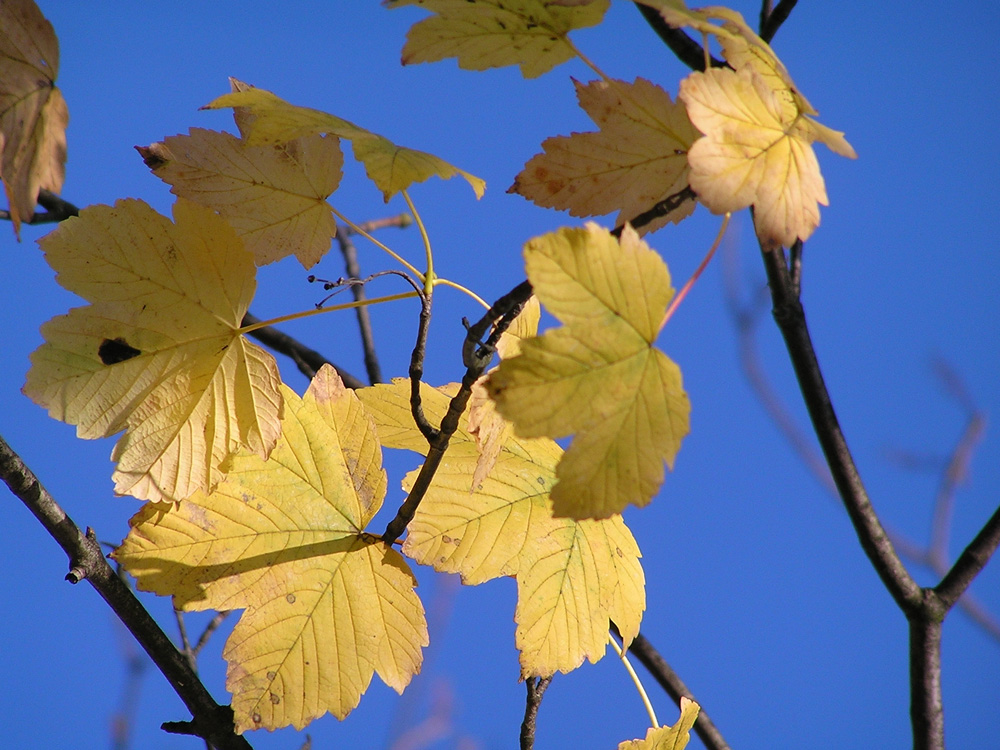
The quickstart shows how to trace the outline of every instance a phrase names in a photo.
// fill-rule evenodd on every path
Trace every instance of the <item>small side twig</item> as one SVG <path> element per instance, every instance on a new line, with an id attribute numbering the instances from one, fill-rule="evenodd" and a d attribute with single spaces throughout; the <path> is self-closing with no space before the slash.
<path id="1" fill-rule="evenodd" d="M 674 28 L 667 24 L 659 13 L 652 7 L 636 2 L 635 4 L 644 19 L 683 64 L 695 71 L 703 71 L 705 67 L 705 55 L 702 46 L 681 29 Z M 727 63 L 711 56 L 711 67 L 727 67 Z"/>
<path id="2" fill-rule="evenodd" d="M 37 202 L 47 210 L 41 213 L 36 211 L 30 218 L 21 221 L 25 224 L 33 224 L 57 223 L 79 214 L 80 208 L 45 189 L 40 189 Z M 0 209 L 0 219 L 7 220 L 11 218 L 9 211 Z"/>
<path id="3" fill-rule="evenodd" d="M 552 677 L 543 678 L 529 677 L 525 680 L 527 694 L 525 712 L 520 731 L 520 750 L 533 750 L 536 729 L 537 715 L 544 693 L 552 681 Z"/>
<path id="4" fill-rule="evenodd" d="M 797 4 L 797 0 L 781 0 L 773 9 L 771 0 L 764 0 L 760 16 L 759 34 L 764 41 L 770 42 Z"/>
<path id="5" fill-rule="evenodd" d="M 397 540 L 413 517 L 443 458 L 451 437 L 458 428 L 460 418 L 465 411 L 475 382 L 481 377 L 492 358 L 496 343 L 512 322 L 532 293 L 530 282 L 524 281 L 495 302 L 483 317 L 475 325 L 467 325 L 467 333 L 462 347 L 463 361 L 467 368 L 458 391 L 452 399 L 439 428 L 426 424 L 433 431 L 428 438 L 429 446 L 426 458 L 406 498 L 382 535 L 383 542 L 391 545 Z M 411 382 L 417 394 L 416 402 L 419 406 L 419 380 L 414 379 L 414 373 L 422 374 L 422 354 L 415 349 L 411 367 Z M 483 342 L 483 335 L 492 328 L 489 337 Z"/>

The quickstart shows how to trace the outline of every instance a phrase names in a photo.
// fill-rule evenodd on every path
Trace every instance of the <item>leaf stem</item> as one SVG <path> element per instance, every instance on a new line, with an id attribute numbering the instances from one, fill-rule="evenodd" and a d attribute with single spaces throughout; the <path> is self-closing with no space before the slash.
<path id="1" fill-rule="evenodd" d="M 490 305 L 484 300 L 468 288 L 458 283 L 442 277 L 435 277 L 433 282 L 435 286 L 440 285 L 451 287 L 466 294 L 486 309 L 490 310 Z"/>
<path id="2" fill-rule="evenodd" d="M 425 254 L 427 267 L 426 273 L 420 277 L 424 284 L 424 293 L 430 296 L 432 292 L 435 278 L 433 263 L 433 254 L 431 245 L 427 231 L 421 217 L 408 193 L 404 188 L 401 193 L 416 223 L 420 233 L 425 250 Z"/>
<path id="3" fill-rule="evenodd" d="M 714 241 L 701 263 L 689 279 L 671 302 L 666 311 L 660 325 L 661 331 L 705 269 L 717 250 L 728 226 L 732 214 L 726 213 L 721 224 Z"/>
<path id="4" fill-rule="evenodd" d="M 382 242 L 378 240 L 362 227 L 353 222 L 331 205 L 330 207 L 332 213 L 341 221 L 351 228 L 354 233 L 362 236 L 391 256 L 395 260 L 416 276 L 423 282 L 424 280 L 424 275 L 418 271 L 415 267 Z"/>
<path id="5" fill-rule="evenodd" d="M 627 657 L 628 656 L 609 633 L 609 642 L 617 654 L 637 689 L 648 714 L 653 728 L 658 728 L 660 725 L 648 695 L 638 676 Z"/>
<path id="6" fill-rule="evenodd" d="M 268 320 L 260 321 L 237 329 L 240 334 L 248 334 L 261 328 L 304 318 L 315 315 L 376 304 L 412 298 L 419 296 L 417 292 L 413 291 L 347 303 L 339 305 L 297 312 Z"/>

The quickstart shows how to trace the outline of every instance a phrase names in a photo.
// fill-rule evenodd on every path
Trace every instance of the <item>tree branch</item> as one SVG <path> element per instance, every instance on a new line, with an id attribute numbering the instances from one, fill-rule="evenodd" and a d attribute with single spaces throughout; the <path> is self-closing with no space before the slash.
<path id="1" fill-rule="evenodd" d="M 914 750 L 944 750 L 944 723 L 941 686 L 941 673 L 940 652 L 942 622 L 937 618 L 916 617 L 909 620 L 910 653 L 909 651 L 911 700 L 910 708 Z"/>
<path id="2" fill-rule="evenodd" d="M 640 2 L 635 2 L 636 7 L 650 26 L 684 65 L 696 71 L 703 71 L 705 67 L 705 53 L 703 47 L 682 30 L 672 27 L 666 23 L 658 11 Z M 711 57 L 711 67 L 729 67 L 726 62 Z"/>
<path id="3" fill-rule="evenodd" d="M 366 370 L 370 384 L 384 382 L 375 346 L 368 306 L 358 306 L 355 310 L 362 342 Z M 336 236 L 345 264 L 345 269 L 349 277 L 361 279 L 361 271 L 357 256 L 357 251 L 351 239 L 354 232 L 350 227 L 338 226 Z M 360 228 L 370 233 L 379 229 L 392 226 L 403 228 L 411 225 L 413 221 L 409 214 L 403 213 L 396 216 L 364 223 Z M 360 302 L 366 299 L 364 285 L 356 284 L 351 287 L 355 301 Z"/>
<path id="4" fill-rule="evenodd" d="M 434 476 L 468 403 L 474 383 L 480 378 L 492 359 L 496 343 L 518 314 L 532 292 L 531 283 L 524 281 L 499 299 L 475 325 L 467 325 L 467 333 L 462 347 L 463 361 L 467 368 L 459 390 L 451 400 L 448 409 L 438 429 L 426 425 L 435 432 L 428 438 L 429 446 L 427 456 L 406 498 L 381 537 L 386 544 L 392 544 L 397 540 L 413 517 Z M 492 326 L 490 336 L 483 343 L 482 338 Z M 411 361 L 411 384 L 415 372 Z M 419 397 L 419 379 L 414 386 Z M 422 355 L 418 363 L 422 375 Z"/>
<path id="5" fill-rule="evenodd" d="M 838 492 L 862 546 L 882 581 L 898 605 L 908 616 L 922 606 L 922 591 L 906 570 L 872 507 L 842 432 L 821 372 L 805 319 L 805 314 L 790 277 L 783 249 L 762 247 L 762 254 L 771 292 L 774 318 L 783 336 L 806 406 Z"/>
<path id="6" fill-rule="evenodd" d="M 13 494 L 21 500 L 68 555 L 70 570 L 66 577 L 72 584 L 86 579 L 107 603 L 147 653 L 191 712 L 200 735 L 221 750 L 248 750 L 252 747 L 243 737 L 235 733 L 232 710 L 227 706 L 218 705 L 193 671 L 184 655 L 180 653 L 105 559 L 93 530 L 84 535 L 40 483 L 36 477 L 4 440 L 0 436 L 0 475 Z"/>
<path id="7" fill-rule="evenodd" d="M 1000 508 L 998 508 L 980 531 L 959 557 L 953 566 L 934 590 L 943 605 L 948 609 L 955 603 L 987 563 L 1000 544 Z"/>
<path id="8" fill-rule="evenodd" d="M 80 213 L 77 207 L 53 193 L 45 189 L 40 189 L 37 199 L 38 204 L 46 209 L 45 213 L 34 212 L 32 216 L 21 223 L 27 224 L 58 223 L 72 216 L 76 216 Z M 0 219 L 10 220 L 10 213 L 6 210 L 0 210 Z"/>
<path id="9" fill-rule="evenodd" d="M 533 750 L 537 716 L 544 693 L 552 681 L 552 677 L 542 678 L 528 677 L 525 681 L 527 693 L 525 713 L 520 732 L 520 750 Z"/>
<path id="10" fill-rule="evenodd" d="M 780 27 L 787 19 L 791 12 L 797 4 L 797 0 L 782 0 L 772 9 L 770 0 L 763 0 L 760 18 L 759 34 L 764 41 L 770 42 Z"/>

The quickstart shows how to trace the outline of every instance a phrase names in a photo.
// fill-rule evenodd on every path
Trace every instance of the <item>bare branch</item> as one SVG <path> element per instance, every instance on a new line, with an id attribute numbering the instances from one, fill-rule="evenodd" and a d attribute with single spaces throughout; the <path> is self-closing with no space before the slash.
<path id="1" fill-rule="evenodd" d="M 973 540 L 959 557 L 952 568 L 934 590 L 945 607 L 950 609 L 987 563 L 1000 544 L 1000 508 L 998 508 Z"/>
<path id="2" fill-rule="evenodd" d="M 770 0 L 764 0 L 761 13 L 759 31 L 760 37 L 767 42 L 771 41 L 781 26 L 787 19 L 791 12 L 797 4 L 797 0 L 782 0 L 772 9 Z"/>
<path id="3" fill-rule="evenodd" d="M 248 750 L 251 746 L 243 737 L 235 733 L 232 710 L 227 706 L 219 706 L 192 670 L 186 658 L 178 651 L 128 587 L 124 584 L 104 557 L 93 530 L 84 535 L 40 483 L 36 477 L 4 440 L 0 436 L 0 475 L 13 494 L 21 500 L 68 555 L 71 569 L 66 579 L 73 583 L 86 579 L 107 603 L 152 659 L 191 712 L 199 734 L 221 750 Z"/>
<path id="4" fill-rule="evenodd" d="M 635 2 L 636 7 L 650 26 L 684 65 L 694 70 L 702 72 L 705 68 L 705 54 L 701 45 L 689 36 L 683 30 L 674 28 L 668 25 L 656 10 L 639 2 Z M 710 57 L 712 67 L 728 67 L 726 62 Z"/>
<path id="5" fill-rule="evenodd" d="M 537 714 L 545 691 L 551 683 L 552 677 L 542 678 L 528 677 L 525 681 L 527 692 L 525 713 L 520 732 L 520 750 L 533 750 L 536 727 Z"/>
<path id="6" fill-rule="evenodd" d="M 495 302 L 488 312 L 474 325 L 467 325 L 467 334 L 462 348 L 463 361 L 467 368 L 458 391 L 452 399 L 440 426 L 428 437 L 429 445 L 427 456 L 406 498 L 382 535 L 385 544 L 392 544 L 397 540 L 413 517 L 437 470 L 468 403 L 474 383 L 480 378 L 491 360 L 497 341 L 518 314 L 532 292 L 531 283 L 524 281 Z M 414 366 L 411 360 L 411 382 L 419 397 L 419 380 L 414 380 Z M 484 343 L 481 338 L 492 328 L 490 335 Z M 422 376 L 422 354 L 419 359 L 419 371 Z"/>
<path id="7" fill-rule="evenodd" d="M 74 205 L 64 200 L 57 195 L 45 189 L 40 189 L 37 200 L 38 204 L 47 209 L 45 213 L 34 212 L 30 218 L 23 221 L 24 224 L 34 224 L 57 223 L 79 214 L 79 209 Z M 10 213 L 6 210 L 0 210 L 0 220 L 10 220 Z"/>
<path id="8" fill-rule="evenodd" d="M 802 305 L 795 291 L 782 248 L 761 247 L 772 298 L 774 318 L 783 336 L 808 411 L 838 492 L 857 534 L 862 547 L 884 584 L 899 606 L 908 616 L 922 606 L 922 590 L 906 570 L 870 502 L 841 429 L 821 372 L 811 340 Z"/>
<path id="9" fill-rule="evenodd" d="M 940 653 L 942 624 L 940 620 L 921 617 L 911 619 L 909 628 L 910 652 L 911 723 L 913 734 L 913 750 L 944 750 L 944 723 L 941 686 L 941 672 Z"/>
<path id="10" fill-rule="evenodd" d="M 311 379 L 323 364 L 330 364 L 336 370 L 347 387 L 353 389 L 364 387 L 364 382 L 315 351 L 309 348 L 292 337 L 270 326 L 251 331 L 249 335 L 256 339 L 269 348 L 290 358 L 295 362 L 298 368 L 307 378 Z M 247 326 L 259 323 L 260 319 L 248 312 L 244 317 L 242 325 Z"/>

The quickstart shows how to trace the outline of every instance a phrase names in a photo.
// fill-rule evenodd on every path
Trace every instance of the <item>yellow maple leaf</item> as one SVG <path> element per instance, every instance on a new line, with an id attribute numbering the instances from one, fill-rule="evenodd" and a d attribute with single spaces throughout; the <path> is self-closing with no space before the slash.
<path id="1" fill-rule="evenodd" d="M 389 9 L 416 4 L 437 14 L 414 25 L 408 32 L 402 55 L 403 64 L 430 62 L 456 57 L 461 69 L 480 70 L 518 64 L 525 78 L 537 77 L 573 57 L 576 53 L 567 38 L 570 31 L 599 24 L 610 4 L 608 0 L 448 0 L 383 0 Z"/>
<path id="2" fill-rule="evenodd" d="M 175 224 L 137 200 L 122 200 L 111 206 L 93 206 L 68 220 L 39 242 L 61 285 L 91 303 L 49 321 L 41 327 L 45 343 L 34 352 L 24 392 L 57 419 L 76 425 L 79 438 L 101 438 L 126 430 L 113 450 L 115 492 L 155 501 L 178 500 L 221 479 L 220 462 L 241 447 L 267 457 L 278 438 L 282 405 L 278 367 L 272 355 L 245 340 L 238 331 L 255 289 L 255 263 L 231 228 L 211 210 L 180 200 L 174 206 Z"/>
<path id="3" fill-rule="evenodd" d="M 617 750 L 683 750 L 688 744 L 691 731 L 700 711 L 700 705 L 685 697 L 680 697 L 680 704 L 681 715 L 675 725 L 648 729 L 645 739 L 621 742 Z"/>
<path id="4" fill-rule="evenodd" d="M 486 186 L 484 181 L 428 153 L 396 145 L 386 138 L 358 126 L 344 119 L 313 109 L 293 105 L 262 89 L 251 88 L 221 96 L 206 105 L 204 109 L 238 108 L 253 116 L 246 126 L 245 140 L 250 145 L 279 145 L 301 137 L 322 133 L 351 141 L 355 157 L 364 164 L 367 174 L 381 191 L 386 202 L 393 196 L 413 184 L 437 176 L 443 179 L 460 176 L 469 183 L 478 198 L 483 195 Z"/>
<path id="5" fill-rule="evenodd" d="M 523 342 L 521 355 L 503 361 L 487 380 L 487 388 L 502 415 L 512 421 L 518 436 L 575 437 L 556 470 L 559 480 L 552 492 L 554 513 L 575 518 L 604 518 L 620 512 L 630 503 L 645 506 L 663 483 L 665 461 L 670 467 L 688 429 L 690 406 L 677 365 L 653 345 L 674 292 L 664 261 L 627 225 L 619 240 L 593 223 L 583 228 L 567 228 L 528 241 L 524 250 L 527 274 L 541 303 L 565 325 Z"/>
<path id="6" fill-rule="evenodd" d="M 475 585 L 500 576 L 516 576 L 518 588 L 516 640 L 523 676 L 546 676 L 575 669 L 586 659 L 595 663 L 606 651 L 609 621 L 614 621 L 628 645 L 638 632 L 645 605 L 644 580 L 638 547 L 621 517 L 580 521 L 553 517 L 549 495 L 562 450 L 552 439 L 524 439 L 509 434 L 488 474 L 472 489 L 468 479 L 480 463 L 475 437 L 466 428 L 464 419 L 410 525 L 403 547 L 403 553 L 440 571 L 460 574 L 464 584 Z M 409 417 L 409 381 L 400 379 L 391 384 L 362 389 L 357 393 L 377 422 L 383 445 L 426 453 L 426 442 Z M 424 413 L 432 420 L 441 420 L 457 385 L 437 390 L 421 384 Z M 403 482 L 408 489 L 417 473 L 413 471 Z"/>
<path id="7" fill-rule="evenodd" d="M 387 485 L 374 425 L 353 392 L 345 388 L 333 369 L 326 365 L 317 374 L 302 399 L 282 385 L 287 406 L 282 436 L 267 462 L 252 454 L 239 454 L 230 459 L 227 477 L 210 495 L 199 494 L 168 512 L 150 504 L 132 519 L 130 534 L 113 555 L 137 580 L 140 589 L 173 596 L 176 606 L 186 610 L 245 609 L 222 653 L 228 662 L 227 681 L 238 731 L 292 725 L 299 729 L 328 711 L 343 719 L 359 702 L 375 674 L 400 693 L 419 669 L 428 639 L 424 610 L 414 590 L 416 582 L 401 554 L 363 530 L 382 504 Z"/>
<path id="8" fill-rule="evenodd" d="M 313 135 L 272 146 L 250 146 L 231 134 L 202 129 L 190 129 L 189 134 L 169 137 L 162 142 L 138 149 L 146 163 L 156 175 L 172 186 L 171 192 L 217 211 L 233 226 L 260 266 L 294 254 L 306 268 L 312 267 L 329 249 L 337 227 L 326 199 L 340 183 L 343 155 L 336 138 Z"/>
<path id="9" fill-rule="evenodd" d="M 766 245 L 792 245 L 796 239 L 807 240 L 820 222 L 819 205 L 828 205 L 828 197 L 812 144 L 817 139 L 842 157 L 857 158 L 842 132 L 831 130 L 810 117 L 818 113 L 795 86 L 787 70 L 768 43 L 756 34 L 737 11 L 717 6 L 691 10 L 680 0 L 644 0 L 644 4 L 657 8 L 666 22 L 675 27 L 689 26 L 720 41 L 725 58 L 734 70 L 716 68 L 691 74 L 681 84 L 679 97 L 685 104 L 692 123 L 706 136 L 696 141 L 688 153 L 691 186 L 702 203 L 715 213 L 727 213 L 753 205 L 757 234 Z"/>
<path id="10" fill-rule="evenodd" d="M 712 69 L 704 73 L 694 73 L 681 82 L 680 97 L 686 104 L 692 121 L 705 135 L 691 147 L 688 157 L 691 168 L 691 185 L 702 202 L 715 213 L 727 213 L 753 205 L 757 234 L 765 243 L 789 246 L 798 239 L 807 240 L 819 223 L 819 204 L 828 205 L 827 193 L 812 144 L 816 139 L 840 149 L 840 143 L 846 144 L 841 134 L 823 127 L 803 114 L 788 89 L 774 90 L 766 79 L 749 66 L 738 70 Z"/>
<path id="11" fill-rule="evenodd" d="M 595 81 L 585 85 L 575 81 L 579 103 L 600 128 L 599 132 L 580 133 L 546 139 L 542 145 L 544 152 L 530 159 L 508 192 L 516 192 L 543 207 L 567 209 L 572 216 L 596 216 L 618 211 L 617 224 L 622 224 L 688 186 L 687 150 L 700 135 L 690 122 L 684 105 L 671 100 L 669 93 L 651 82 L 638 77 L 634 83 Z M 669 222 L 676 223 L 692 213 L 695 203 L 688 199 L 668 213 L 641 227 L 640 232 L 654 231 Z"/>
<path id="12" fill-rule="evenodd" d="M 18 237 L 21 223 L 32 217 L 40 188 L 58 193 L 63 185 L 66 156 L 65 129 L 68 123 L 68 111 L 61 93 L 54 85 L 59 65 L 58 42 L 51 24 L 43 16 L 33 0 L 5 0 L 0 6 L 0 175 L 8 202 L 10 218 Z"/>

